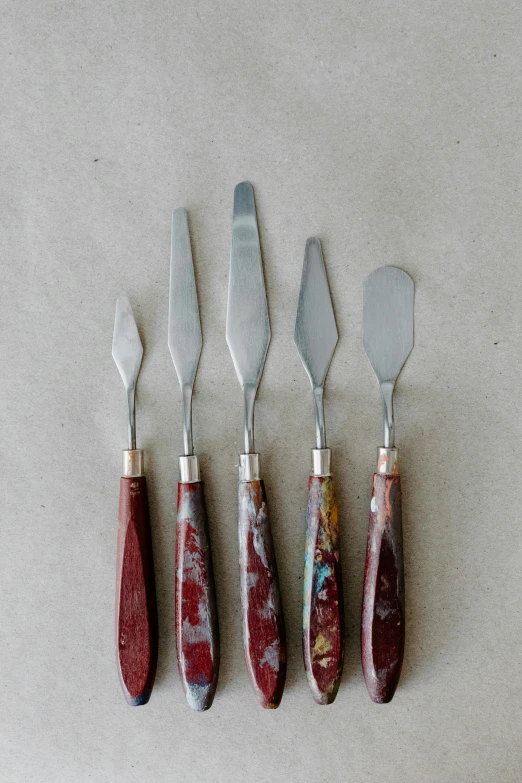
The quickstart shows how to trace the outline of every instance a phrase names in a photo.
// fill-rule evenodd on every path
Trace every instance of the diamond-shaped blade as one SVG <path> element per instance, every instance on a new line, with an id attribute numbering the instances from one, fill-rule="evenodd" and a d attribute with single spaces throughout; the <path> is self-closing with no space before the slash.
<path id="1" fill-rule="evenodd" d="M 247 385 L 257 387 L 260 379 L 270 340 L 270 329 L 253 190 L 251 183 L 243 182 L 236 186 L 234 193 L 234 201 L 227 314 L 226 337 L 238 378 L 242 386 Z"/>
<path id="2" fill-rule="evenodd" d="M 192 387 L 196 373 L 202 348 L 202 337 L 192 255 L 186 210 L 181 208 L 174 211 L 172 219 L 168 331 L 168 345 L 181 386 L 188 386 Z"/>
<path id="3" fill-rule="evenodd" d="M 413 346 L 414 290 L 413 280 L 405 271 L 392 266 L 384 266 L 373 271 L 365 280 L 363 291 L 363 346 L 372 367 L 380 383 L 394 383 L 411 351 Z"/>
<path id="4" fill-rule="evenodd" d="M 127 390 L 134 388 L 140 370 L 143 354 L 143 349 L 129 300 L 125 295 L 117 298 L 112 350 L 112 355 Z"/>
<path id="5" fill-rule="evenodd" d="M 338 335 L 320 242 L 317 237 L 307 239 L 296 320 L 294 339 L 305 368 L 309 376 L 313 388 L 322 387 L 338 340 Z"/>

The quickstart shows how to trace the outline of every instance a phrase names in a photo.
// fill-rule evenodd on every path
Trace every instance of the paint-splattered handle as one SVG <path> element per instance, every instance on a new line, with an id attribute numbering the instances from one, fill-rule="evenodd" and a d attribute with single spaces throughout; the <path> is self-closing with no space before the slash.
<path id="1" fill-rule="evenodd" d="M 279 588 L 276 562 L 267 510 L 265 490 L 263 480 L 239 481 L 239 526 L 240 578 L 244 645 L 247 669 L 253 689 L 263 707 L 273 709 L 278 707 L 282 697 L 286 674 L 286 637 Z"/>
<path id="2" fill-rule="evenodd" d="M 217 685 L 219 666 L 219 634 L 214 581 L 203 482 L 178 483 L 177 531 L 176 536 L 176 569 L 175 592 L 177 651 L 178 667 L 181 681 L 189 706 L 198 711 L 207 710 L 212 705 Z"/>
<path id="3" fill-rule="evenodd" d="M 158 644 L 157 609 L 150 523 L 146 481 L 144 476 L 130 478 L 125 476 L 120 479 L 120 491 L 117 554 L 116 607 L 116 643 L 118 666 L 121 685 L 127 702 L 133 706 L 146 704 L 149 700 L 156 673 Z"/>
<path id="4" fill-rule="evenodd" d="M 404 651 L 405 635 L 404 575 L 403 556 L 401 490 L 399 476 L 375 473 L 373 481 L 366 560 L 362 615 L 362 664 L 366 685 L 371 699 L 377 703 L 387 703 L 392 699 L 400 677 Z"/>
<path id="5" fill-rule="evenodd" d="M 342 581 L 339 546 L 338 518 L 334 482 L 331 476 L 310 476 L 308 490 L 307 523 L 303 600 L 303 651 L 305 668 L 314 699 L 319 704 L 333 703 L 337 693 L 342 672 L 344 656 L 344 627 Z"/>

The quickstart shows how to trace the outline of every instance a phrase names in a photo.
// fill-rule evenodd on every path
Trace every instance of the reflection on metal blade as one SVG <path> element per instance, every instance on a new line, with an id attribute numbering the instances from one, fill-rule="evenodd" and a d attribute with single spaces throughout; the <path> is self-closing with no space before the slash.
<path id="1" fill-rule="evenodd" d="M 257 223 L 253 189 L 249 182 L 242 182 L 235 187 L 234 202 L 226 332 L 227 341 L 241 386 L 249 385 L 257 388 L 260 379 L 270 340 L 270 330 Z"/>

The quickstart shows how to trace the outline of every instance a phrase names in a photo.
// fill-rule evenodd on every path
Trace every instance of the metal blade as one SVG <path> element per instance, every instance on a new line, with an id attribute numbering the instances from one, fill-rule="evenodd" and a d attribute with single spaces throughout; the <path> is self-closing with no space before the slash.
<path id="1" fill-rule="evenodd" d="M 401 269 L 389 265 L 375 270 L 365 279 L 363 293 L 363 344 L 365 352 L 380 383 L 394 383 L 413 347 L 413 317 L 414 283 L 410 276 Z"/>
<path id="2" fill-rule="evenodd" d="M 181 387 L 188 385 L 192 387 L 196 374 L 202 347 L 202 337 L 188 224 L 187 213 L 183 208 L 174 211 L 172 217 L 168 331 L 168 345 Z"/>
<path id="3" fill-rule="evenodd" d="M 295 343 L 313 388 L 322 387 L 338 340 L 338 335 L 320 242 L 317 237 L 307 239 L 294 335 Z"/>
<path id="4" fill-rule="evenodd" d="M 112 350 L 112 354 L 125 386 L 127 393 L 129 422 L 128 420 L 129 443 L 129 449 L 134 450 L 136 446 L 135 407 L 135 388 L 141 365 L 143 354 L 143 349 L 129 300 L 124 296 L 117 298 Z"/>
<path id="5" fill-rule="evenodd" d="M 125 295 L 117 298 L 112 350 L 112 356 L 118 368 L 126 389 L 135 387 L 143 356 L 143 349 L 129 300 Z"/>
<path id="6" fill-rule="evenodd" d="M 365 281 L 363 292 L 363 347 L 380 384 L 383 402 L 384 448 L 394 447 L 395 430 L 393 406 L 393 394 L 395 382 L 413 346 L 413 320 L 414 286 L 413 281 L 409 275 L 400 269 L 386 265 L 372 272 Z"/>
<path id="7" fill-rule="evenodd" d="M 184 453 L 189 456 L 193 451 L 192 441 L 191 410 L 192 390 L 202 348 L 202 337 L 188 224 L 187 212 L 183 209 L 178 209 L 173 212 L 172 221 L 168 330 L 168 345 L 182 390 L 183 414 Z"/>
<path id="8" fill-rule="evenodd" d="M 238 378 L 243 388 L 245 407 L 245 453 L 254 453 L 253 415 L 256 392 L 262 372 L 270 340 L 270 329 L 253 190 L 252 186 L 247 181 L 237 185 L 234 192 L 234 200 L 227 313 L 226 337 Z"/>
<path id="9" fill-rule="evenodd" d="M 270 340 L 270 329 L 258 231 L 253 189 L 250 183 L 242 182 L 235 187 L 234 200 L 226 331 L 226 337 L 238 378 L 242 386 L 248 384 L 257 387 L 261 376 Z"/>

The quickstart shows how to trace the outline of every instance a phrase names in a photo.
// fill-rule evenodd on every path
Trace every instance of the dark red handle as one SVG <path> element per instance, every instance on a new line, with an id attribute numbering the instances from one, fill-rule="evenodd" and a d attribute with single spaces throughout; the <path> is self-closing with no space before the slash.
<path id="1" fill-rule="evenodd" d="M 119 674 L 123 691 L 128 704 L 136 706 L 148 703 L 154 682 L 157 664 L 158 636 L 156 597 L 146 478 L 142 476 L 133 478 L 122 477 L 120 483 L 119 521 L 117 551 L 116 614 L 116 640 Z"/>
<path id="2" fill-rule="evenodd" d="M 219 666 L 219 633 L 212 562 L 209 541 L 206 508 L 202 482 L 178 483 L 178 496 L 176 546 L 176 592 L 175 601 L 178 669 L 188 704 L 194 709 L 200 711 L 207 710 L 212 705 L 217 685 Z"/>
<path id="3" fill-rule="evenodd" d="M 400 480 L 398 475 L 374 474 L 366 560 L 362 616 L 362 664 L 365 681 L 371 699 L 377 703 L 387 703 L 392 699 L 400 677 L 404 651 L 405 635 L 404 577 L 402 533 L 402 514 Z"/>
<path id="4" fill-rule="evenodd" d="M 243 629 L 243 637 L 247 668 L 252 686 L 263 708 L 277 708 L 282 698 L 286 674 L 286 637 L 279 588 L 276 562 L 267 510 L 266 497 L 263 480 L 239 481 L 239 529 L 240 577 Z"/>
<path id="5" fill-rule="evenodd" d="M 303 600 L 303 651 L 305 668 L 314 699 L 319 704 L 331 704 L 336 697 L 342 672 L 344 656 L 344 627 L 342 581 L 339 547 L 338 516 L 333 478 L 310 476 L 308 490 L 307 523 Z"/>

